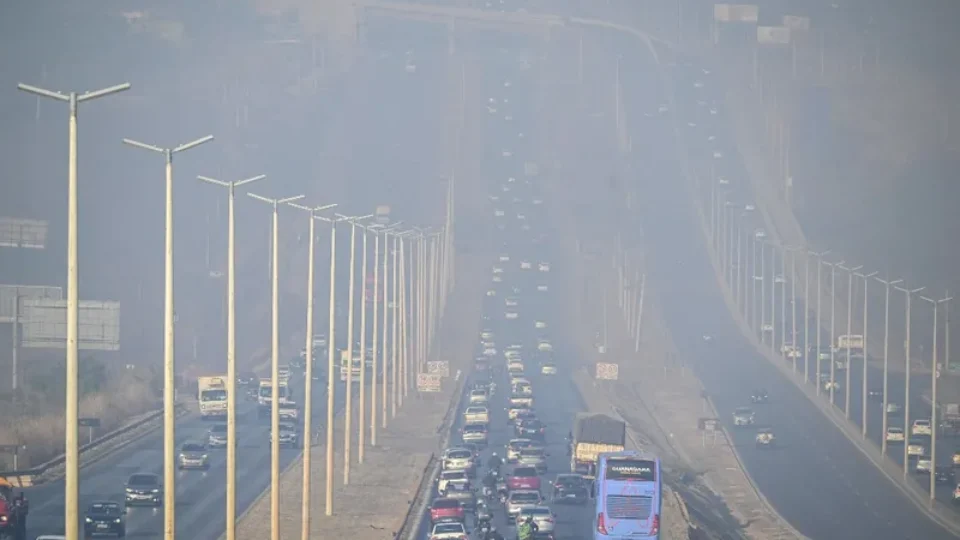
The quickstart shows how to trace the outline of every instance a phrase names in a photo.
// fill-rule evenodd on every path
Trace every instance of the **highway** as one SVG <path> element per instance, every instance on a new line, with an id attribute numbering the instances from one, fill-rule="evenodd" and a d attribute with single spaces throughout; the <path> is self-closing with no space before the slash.
<path id="1" fill-rule="evenodd" d="M 643 204 L 642 217 L 650 251 L 650 277 L 663 306 L 664 314 L 683 359 L 695 368 L 733 439 L 751 476 L 776 509 L 801 532 L 813 538 L 848 537 L 890 538 L 949 538 L 953 536 L 932 522 L 891 484 L 806 398 L 797 388 L 754 350 L 735 324 L 720 295 L 699 224 L 690 204 L 690 196 L 674 144 L 672 116 L 676 111 L 639 117 L 631 128 L 648 133 L 637 157 L 644 171 L 637 185 Z M 773 427 L 779 443 L 776 449 L 756 449 L 753 429 L 735 429 L 732 425 L 732 410 L 749 405 L 751 392 L 765 387 L 772 398 L 769 404 L 755 406 L 759 424 Z M 694 82 L 707 78 L 701 68 L 680 66 L 673 70 L 677 98 L 689 110 L 697 106 L 708 116 L 711 103 L 698 106 Z M 650 85 L 650 62 L 630 57 L 623 74 L 628 96 Z M 736 153 L 728 150 L 724 162 L 736 179 Z M 668 101 L 664 95 L 643 107 L 650 112 Z M 690 134 L 694 119 L 683 117 L 678 124 Z M 733 185 L 733 196 L 748 197 L 741 187 Z M 701 133 L 702 137 L 713 135 L 723 143 L 723 132 Z M 710 343 L 703 340 L 704 335 L 714 336 Z M 746 204 L 752 202 L 747 198 L 737 201 Z M 708 161 L 712 155 L 700 153 Z"/>
<path id="2" fill-rule="evenodd" d="M 552 488 L 546 483 L 560 473 L 569 472 L 566 436 L 571 429 L 574 414 L 584 409 L 579 394 L 568 374 L 579 367 L 563 338 L 563 333 L 550 329 L 562 319 L 556 316 L 557 309 L 570 309 L 566 302 L 561 304 L 552 274 L 540 272 L 535 268 L 538 260 L 550 260 L 551 249 L 542 245 L 534 244 L 529 239 L 549 230 L 544 224 L 544 208 L 531 205 L 531 198 L 540 197 L 535 178 L 532 184 L 525 184 L 523 162 L 534 160 L 529 137 L 535 130 L 533 114 L 535 97 L 532 76 L 519 70 L 515 59 L 523 53 L 522 49 L 513 47 L 486 61 L 483 66 L 487 75 L 482 93 L 488 103 L 469 103 L 468 107 L 492 107 L 498 111 L 489 113 L 487 158 L 483 166 L 492 181 L 492 207 L 505 210 L 505 216 L 496 219 L 502 229 L 494 231 L 492 239 L 511 260 L 506 262 L 491 261 L 491 265 L 502 268 L 503 282 L 490 284 L 498 295 L 486 298 L 482 326 L 495 331 L 497 347 L 502 351 L 509 344 L 522 343 L 526 371 L 534 387 L 535 407 L 547 431 L 548 472 L 541 476 L 543 494 L 551 494 Z M 505 411 L 510 390 L 501 353 L 490 360 L 498 375 L 493 378 L 497 389 L 488 407 L 491 413 L 489 446 L 481 455 L 481 463 L 485 466 L 492 452 L 504 457 L 506 444 L 514 437 L 512 424 L 508 424 Z M 551 506 L 557 518 L 555 539 L 588 538 L 592 527 L 592 506 Z M 541 376 L 534 352 L 537 339 L 546 335 L 552 339 L 556 348 L 555 360 L 560 370 L 557 376 Z M 515 539 L 515 528 L 507 525 L 502 505 L 497 502 L 491 505 L 494 510 L 494 525 L 506 539 Z M 505 320 L 504 297 L 514 293 L 519 300 L 517 320 Z M 429 510 L 423 518 L 415 538 L 428 538 L 430 533 Z M 450 447 L 457 445 L 465 403 L 460 403 L 458 421 L 453 430 Z M 534 260 L 534 269 L 520 270 L 520 260 Z M 547 330 L 537 330 L 534 323 L 538 320 L 548 323 Z M 551 292 L 538 291 L 536 286 L 547 283 Z M 521 228 L 524 221 L 532 227 L 526 231 Z M 477 483 L 487 468 L 482 467 Z M 535 73 L 538 68 L 535 62 L 531 72 Z M 479 380 L 481 376 L 474 374 L 472 380 Z M 472 516 L 467 525 L 473 529 Z M 527 216 L 522 220 L 518 218 L 518 213 Z M 509 292 L 516 287 L 520 293 Z"/>

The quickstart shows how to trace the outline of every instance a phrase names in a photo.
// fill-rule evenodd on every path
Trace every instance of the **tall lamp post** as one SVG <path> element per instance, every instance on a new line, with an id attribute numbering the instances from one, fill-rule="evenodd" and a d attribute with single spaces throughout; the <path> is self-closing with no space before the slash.
<path id="1" fill-rule="evenodd" d="M 65 386 L 65 485 L 64 489 L 65 505 L 64 510 L 66 540 L 80 540 L 79 519 L 79 362 L 79 279 L 78 246 L 78 107 L 80 103 L 128 90 L 132 85 L 126 83 L 78 95 L 76 92 L 62 93 L 20 83 L 17 89 L 42 97 L 69 103 L 68 132 L 68 209 L 67 218 L 68 238 L 67 261 L 67 284 Z"/>
<path id="2" fill-rule="evenodd" d="M 862 329 L 863 335 L 862 385 L 861 421 L 862 431 L 862 435 L 865 439 L 868 434 L 868 402 L 867 398 L 868 394 L 868 353 L 867 349 L 868 337 L 868 281 L 878 275 L 876 271 L 868 274 L 858 273 L 854 274 L 863 280 L 864 286 L 863 311 Z M 885 438 L 885 431 L 882 436 Z"/>
<path id="3" fill-rule="evenodd" d="M 904 385 L 905 389 L 904 408 L 904 427 L 903 429 L 905 436 L 909 436 L 910 430 L 911 376 L 912 367 L 911 360 L 912 299 L 913 295 L 923 291 L 926 287 L 921 287 L 913 289 L 907 289 L 898 287 L 893 288 L 905 293 L 905 338 L 904 342 L 905 356 L 905 376 Z M 903 463 L 908 464 L 909 460 L 908 444 L 904 444 Z M 905 481 L 908 477 L 910 468 L 905 465 L 903 468 L 903 477 Z"/>
<path id="4" fill-rule="evenodd" d="M 889 331 L 890 299 L 890 288 L 903 281 L 901 279 L 889 281 L 885 281 L 879 278 L 874 278 L 885 286 L 884 325 L 883 366 L 883 385 L 882 408 L 883 412 L 881 434 L 881 455 L 885 457 L 887 450 L 887 440 L 886 436 L 888 425 L 888 384 L 889 362 Z"/>
<path id="5" fill-rule="evenodd" d="M 306 365 L 304 399 L 304 437 L 307 442 L 304 446 L 302 462 L 301 540 L 309 540 L 310 536 L 311 510 L 311 489 L 312 475 L 311 471 L 313 431 L 312 426 L 312 403 L 314 312 L 315 254 L 316 239 L 315 234 L 316 216 L 319 212 L 336 207 L 337 203 L 312 208 L 291 202 L 290 206 L 310 213 L 309 228 L 306 329 L 305 360 Z"/>
<path id="6" fill-rule="evenodd" d="M 380 380 L 385 390 L 386 356 L 384 352 L 383 361 L 378 367 L 379 353 L 386 350 L 386 320 L 384 315 L 382 348 L 380 344 L 380 322 L 379 313 L 381 294 L 380 284 L 381 274 L 380 256 L 381 252 L 380 245 L 380 234 L 388 232 L 398 226 L 399 222 L 388 226 L 374 224 L 367 228 L 374 233 L 374 265 L 373 304 L 372 354 L 373 358 L 371 391 L 370 420 L 370 434 L 371 446 L 377 446 L 377 423 L 378 411 L 377 407 L 378 375 L 381 370 L 384 374 Z M 383 271 L 382 271 L 384 283 L 386 285 L 386 255 L 384 255 Z M 385 289 L 382 295 L 384 303 L 384 314 L 386 314 L 386 297 Z M 386 402 L 384 393 L 384 403 Z"/>
<path id="7" fill-rule="evenodd" d="M 272 205 L 272 294 L 271 385 L 271 536 L 271 540 L 279 540 L 280 536 L 279 527 L 279 478 L 280 474 L 279 415 L 280 388 L 279 379 L 279 232 L 279 206 L 299 200 L 306 196 L 300 195 L 286 198 L 272 199 L 248 192 L 249 197 Z"/>
<path id="8" fill-rule="evenodd" d="M 236 405 L 237 401 L 236 386 L 236 326 L 235 291 L 235 188 L 266 178 L 266 174 L 232 182 L 227 182 L 204 176 L 197 176 L 202 181 L 228 188 L 228 208 L 227 299 L 227 415 L 226 504 L 226 540 L 236 540 Z"/>
<path id="9" fill-rule="evenodd" d="M 162 154 L 165 159 L 165 244 L 164 327 L 164 478 L 163 487 L 164 519 L 164 536 L 166 540 L 175 540 L 176 477 L 175 398 L 174 318 L 173 235 L 173 155 L 191 149 L 213 140 L 213 136 L 209 135 L 173 148 L 162 148 L 130 139 L 123 139 L 124 144 Z"/>
<path id="10" fill-rule="evenodd" d="M 838 265 L 840 269 L 844 270 L 848 273 L 847 298 L 847 321 L 845 347 L 846 358 L 845 361 L 845 367 L 844 414 L 847 420 L 850 420 L 851 382 L 851 372 L 852 368 L 851 355 L 851 346 L 853 299 L 853 277 L 863 267 L 862 265 L 851 268 Z"/>
<path id="11" fill-rule="evenodd" d="M 940 375 L 938 333 L 938 318 L 940 305 L 948 303 L 951 299 L 947 296 L 938 300 L 921 296 L 920 298 L 932 304 L 934 312 L 932 338 L 931 381 L 931 418 L 930 422 L 931 428 L 930 463 L 931 463 L 929 485 L 929 497 L 931 504 L 935 501 L 936 495 L 937 442 L 939 429 L 938 422 L 938 379 Z"/>
<path id="12" fill-rule="evenodd" d="M 815 371 L 817 395 L 820 395 L 821 384 L 820 379 L 820 359 L 821 317 L 822 283 L 822 258 L 831 252 L 828 250 L 821 252 L 806 251 L 808 256 L 805 260 L 805 273 L 804 302 L 805 310 L 809 310 L 810 274 L 809 268 L 810 256 L 816 260 L 816 327 L 815 331 L 816 335 L 815 343 L 816 349 L 813 358 L 816 365 Z M 809 316 L 805 314 L 804 328 L 805 366 L 805 379 L 809 384 L 809 364 L 810 360 L 809 349 Z"/>

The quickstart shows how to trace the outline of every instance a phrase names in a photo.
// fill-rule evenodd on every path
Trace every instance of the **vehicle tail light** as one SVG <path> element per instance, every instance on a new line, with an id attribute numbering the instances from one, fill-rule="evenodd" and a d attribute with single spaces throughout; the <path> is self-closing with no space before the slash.
<path id="1" fill-rule="evenodd" d="M 650 534 L 654 535 L 658 534 L 660 526 L 660 521 L 659 514 L 654 514 Z"/>
<path id="2" fill-rule="evenodd" d="M 605 525 L 605 520 L 603 511 L 597 515 L 597 532 L 604 535 L 608 535 L 607 529 Z"/>
<path id="3" fill-rule="evenodd" d="M 459 538 L 459 540 L 468 540 L 468 536 L 466 535 L 461 535 L 457 538 Z"/>

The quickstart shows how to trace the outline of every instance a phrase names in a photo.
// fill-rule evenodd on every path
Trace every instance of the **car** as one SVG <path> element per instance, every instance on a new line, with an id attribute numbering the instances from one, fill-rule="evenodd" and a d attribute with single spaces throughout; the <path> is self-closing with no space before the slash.
<path id="1" fill-rule="evenodd" d="M 518 490 L 511 490 L 507 498 L 506 505 L 507 518 L 508 524 L 516 523 L 516 519 L 523 508 L 539 506 L 543 503 L 540 491 L 529 489 L 520 489 Z"/>
<path id="2" fill-rule="evenodd" d="M 502 262 L 509 262 L 510 258 L 509 254 L 503 253 L 499 255 L 499 261 Z"/>
<path id="3" fill-rule="evenodd" d="M 287 447 L 296 448 L 300 447 L 300 437 L 299 430 L 293 422 L 285 421 L 281 421 L 278 427 L 279 434 L 278 439 L 280 446 Z M 269 437 L 271 442 L 273 436 L 272 432 Z"/>
<path id="4" fill-rule="evenodd" d="M 532 395 L 524 394 L 520 394 L 512 393 L 509 402 L 510 407 L 517 407 L 532 408 L 534 401 Z"/>
<path id="5" fill-rule="evenodd" d="M 209 448 L 225 448 L 227 444 L 227 425 L 223 423 L 212 425 L 208 431 L 207 442 L 206 446 Z"/>
<path id="6" fill-rule="evenodd" d="M 539 477 L 539 471 L 536 466 L 522 465 L 517 465 L 507 479 L 507 486 L 509 490 L 539 490 L 541 486 L 541 481 Z M 524 452 L 528 452 L 531 447 L 529 447 L 521 450 L 518 460 L 522 459 Z"/>
<path id="7" fill-rule="evenodd" d="M 538 341 L 537 350 L 541 352 L 551 352 L 553 349 L 552 343 L 547 339 L 539 339 Z"/>
<path id="8" fill-rule="evenodd" d="M 557 374 L 557 366 L 552 362 L 546 362 L 541 365 L 541 374 L 547 376 L 552 376 Z"/>
<path id="9" fill-rule="evenodd" d="M 186 442 L 181 446 L 180 453 L 178 457 L 178 465 L 180 469 L 209 469 L 209 462 L 206 448 L 203 444 L 190 442 Z"/>
<path id="10" fill-rule="evenodd" d="M 515 307 L 519 305 L 519 300 L 516 296 L 511 296 L 504 299 L 505 306 L 510 307 Z"/>
<path id="11" fill-rule="evenodd" d="M 448 485 L 457 483 L 469 485 L 470 481 L 468 474 L 466 470 L 446 470 L 441 472 L 441 473 L 437 480 L 437 489 L 440 494 L 444 493 L 448 490 Z"/>
<path id="12" fill-rule="evenodd" d="M 488 395 L 486 391 L 482 389 L 475 389 L 470 392 L 469 399 L 469 404 L 485 405 L 488 400 Z"/>
<path id="13" fill-rule="evenodd" d="M 84 521 L 84 536 L 88 538 L 97 535 L 109 535 L 121 538 L 125 537 L 126 532 L 124 512 L 124 508 L 118 503 L 113 501 L 97 501 L 90 504 L 86 511 Z"/>
<path id="14" fill-rule="evenodd" d="M 556 521 L 556 517 L 549 507 L 545 506 L 530 506 L 526 507 L 521 507 L 517 517 L 521 521 L 530 516 L 533 522 L 537 527 L 537 533 L 546 535 L 554 532 L 554 528 Z"/>
<path id="15" fill-rule="evenodd" d="M 495 339 L 495 335 L 493 331 L 489 329 L 484 329 L 483 331 L 482 329 L 480 336 L 482 341 L 491 341 Z"/>
<path id="16" fill-rule="evenodd" d="M 937 469 L 935 475 L 935 482 L 938 484 L 951 484 L 955 482 L 956 476 L 954 472 L 949 464 L 942 464 L 937 466 Z"/>
<path id="17" fill-rule="evenodd" d="M 444 522 L 440 523 L 436 523 L 433 527 L 430 534 L 429 540 L 468 540 L 469 536 L 462 522 Z"/>
<path id="18" fill-rule="evenodd" d="M 459 501 L 466 512 L 475 512 L 477 503 L 477 499 L 475 490 L 470 484 L 453 483 L 449 483 L 444 494 L 445 498 L 453 499 Z"/>
<path id="19" fill-rule="evenodd" d="M 553 482 L 553 493 L 552 498 L 554 503 L 563 503 L 586 504 L 589 499 L 589 490 L 586 480 L 580 474 L 559 474 Z"/>
<path id="20" fill-rule="evenodd" d="M 523 379 L 519 379 L 512 383 L 511 387 L 511 391 L 513 395 L 528 396 L 533 396 L 533 390 L 532 385 L 529 380 Z"/>
<path id="21" fill-rule="evenodd" d="M 472 475 L 475 469 L 475 463 L 476 457 L 470 449 L 459 447 L 448 449 L 444 452 L 441 463 L 443 471 L 466 471 L 468 476 Z"/>
<path id="22" fill-rule="evenodd" d="M 902 407 L 896 403 L 888 402 L 886 406 L 886 413 L 889 415 L 899 415 L 902 411 Z"/>
<path id="23" fill-rule="evenodd" d="M 155 506 L 158 507 L 163 505 L 162 484 L 158 475 L 151 473 L 135 473 L 130 476 L 125 485 L 125 502 L 126 506 L 141 505 Z"/>
<path id="24" fill-rule="evenodd" d="M 736 426 L 749 426 L 755 424 L 755 415 L 751 408 L 745 407 L 739 407 L 733 412 L 734 424 Z"/>
<path id="25" fill-rule="evenodd" d="M 882 388 L 876 388 L 868 390 L 868 398 L 873 401 L 882 401 L 884 396 Z"/>
<path id="26" fill-rule="evenodd" d="M 538 418 L 526 418 L 528 419 L 523 419 L 515 424 L 515 435 L 520 438 L 534 440 L 543 441 L 545 438 L 545 425 Z"/>
<path id="27" fill-rule="evenodd" d="M 535 468 L 537 473 L 543 473 L 547 471 L 547 460 L 548 454 L 544 448 L 533 446 L 521 450 L 520 454 L 517 461 L 519 465 Z M 518 470 L 523 468 L 518 466 Z M 516 470 L 513 475 L 517 475 Z"/>
<path id="28" fill-rule="evenodd" d="M 506 448 L 506 461 L 513 463 L 518 460 L 521 450 L 534 444 L 532 440 L 523 438 L 517 438 L 509 441 Z"/>
<path id="29" fill-rule="evenodd" d="M 531 408 L 524 408 L 514 409 L 512 408 L 507 411 L 513 411 L 516 415 L 510 419 L 508 423 L 512 423 L 514 425 L 519 422 L 528 419 L 533 418 L 537 418 L 536 412 Z"/>
<path id="30" fill-rule="evenodd" d="M 911 430 L 911 435 L 918 436 L 931 436 L 932 432 L 931 423 L 929 419 L 918 419 L 914 421 Z"/>
<path id="31" fill-rule="evenodd" d="M 489 424 L 489 412 L 487 408 L 483 406 L 469 406 L 464 412 L 464 424 Z"/>
<path id="32" fill-rule="evenodd" d="M 542 292 L 548 292 L 550 287 L 546 284 L 538 284 L 537 287 L 537 291 Z"/>
<path id="33" fill-rule="evenodd" d="M 488 440 L 488 424 L 479 423 L 465 425 L 461 430 L 461 438 L 463 442 L 469 442 L 481 445 L 486 445 Z"/>
<path id="34" fill-rule="evenodd" d="M 924 473 L 929 474 L 932 468 L 932 461 L 929 455 L 923 455 L 917 458 L 914 470 L 915 473 L 922 474 Z"/>
<path id="35" fill-rule="evenodd" d="M 532 268 L 532 263 L 528 261 L 521 261 L 520 268 L 524 270 L 528 270 Z"/>
<path id="36" fill-rule="evenodd" d="M 887 428 L 886 437 L 886 442 L 901 442 L 901 443 L 905 441 L 905 436 L 903 428 L 891 426 Z"/>
<path id="37" fill-rule="evenodd" d="M 550 264 L 546 262 L 540 262 L 538 266 L 539 271 L 542 272 L 549 272 L 550 270 Z"/>
<path id="38" fill-rule="evenodd" d="M 463 523 L 465 520 L 465 510 L 459 500 L 440 497 L 433 501 L 430 508 L 430 523 L 434 525 L 447 522 L 458 522 Z"/>
<path id="39" fill-rule="evenodd" d="M 918 457 L 927 454 L 926 440 L 922 438 L 915 437 L 911 437 L 908 443 L 907 452 L 908 456 Z"/>
<path id="40" fill-rule="evenodd" d="M 514 320 L 519 318 L 519 313 L 516 311 L 511 311 L 505 311 L 504 315 L 506 319 L 510 320 Z"/>
<path id="41" fill-rule="evenodd" d="M 539 320 L 535 321 L 535 328 L 538 329 L 546 329 L 548 326 L 546 322 L 544 321 Z"/>
<path id="42" fill-rule="evenodd" d="M 769 402 L 769 396 L 766 390 L 759 390 L 752 393 L 751 398 L 751 402 L 754 404 L 763 404 Z"/>
<path id="43" fill-rule="evenodd" d="M 776 440 L 775 436 L 773 432 L 770 428 L 762 428 L 758 430 L 755 438 L 757 446 L 761 448 L 767 447 L 771 447 L 775 444 Z"/>

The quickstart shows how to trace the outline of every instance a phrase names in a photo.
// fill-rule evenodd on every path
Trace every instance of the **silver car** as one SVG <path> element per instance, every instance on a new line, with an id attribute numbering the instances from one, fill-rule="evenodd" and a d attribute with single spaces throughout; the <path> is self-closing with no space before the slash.
<path id="1" fill-rule="evenodd" d="M 205 446 L 201 444 L 188 442 L 182 445 L 178 459 L 178 467 L 181 469 L 209 469 L 209 464 L 208 457 Z"/>
<path id="2" fill-rule="evenodd" d="M 482 445 L 486 445 L 488 440 L 488 430 L 486 424 L 468 424 L 462 430 L 461 435 L 462 441 Z"/>
<path id="3" fill-rule="evenodd" d="M 535 467 L 539 473 L 547 472 L 547 456 L 546 452 L 543 448 L 535 447 L 522 448 L 519 454 L 518 461 L 518 466 L 524 466 Z"/>
<path id="4" fill-rule="evenodd" d="M 207 447 L 212 448 L 225 448 L 227 444 L 227 428 L 226 424 L 217 424 L 209 428 L 207 440 Z"/>
<path id="5" fill-rule="evenodd" d="M 735 426 L 746 426 L 753 425 L 755 421 L 755 415 L 752 409 L 745 407 L 739 407 L 733 412 Z"/>
<path id="6" fill-rule="evenodd" d="M 533 490 L 518 490 L 516 491 L 511 491 L 507 499 L 506 506 L 508 523 L 512 524 L 516 522 L 517 517 L 523 509 L 531 507 L 536 507 L 541 505 L 543 501 L 540 492 Z"/>
<path id="7" fill-rule="evenodd" d="M 539 533 L 548 534 L 554 532 L 556 517 L 552 512 L 550 508 L 546 506 L 536 506 L 532 507 L 525 507 L 520 510 L 517 519 L 522 522 L 527 516 L 532 517 L 533 521 L 536 525 Z"/>
<path id="8" fill-rule="evenodd" d="M 293 447 L 295 448 L 300 446 L 300 438 L 299 431 L 296 426 L 296 425 L 291 422 L 280 422 L 279 427 L 279 432 L 278 441 L 281 446 Z M 270 439 L 272 443 L 273 434 L 271 432 Z"/>

